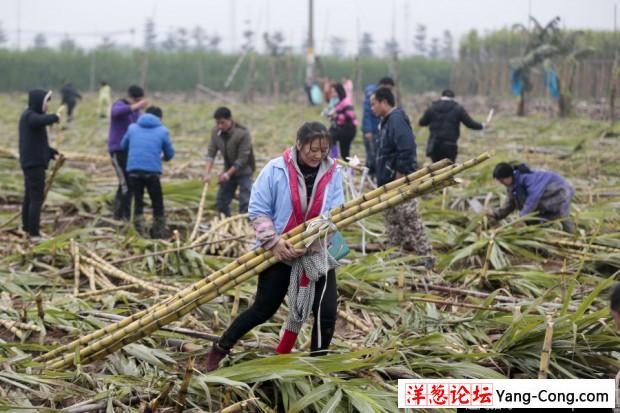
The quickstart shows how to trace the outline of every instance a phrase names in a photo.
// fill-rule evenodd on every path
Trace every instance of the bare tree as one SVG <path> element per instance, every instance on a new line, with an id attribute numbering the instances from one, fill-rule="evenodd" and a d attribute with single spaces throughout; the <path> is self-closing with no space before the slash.
<path id="1" fill-rule="evenodd" d="M 416 32 L 414 36 L 414 40 L 413 44 L 416 54 L 423 56 L 427 56 L 427 47 L 426 43 L 427 35 L 427 30 L 426 26 L 422 24 L 418 24 L 416 27 Z"/>
<path id="2" fill-rule="evenodd" d="M 4 47 L 8 39 L 3 28 L 2 22 L 0 20 L 0 47 Z"/>
<path id="3" fill-rule="evenodd" d="M 61 41 L 59 45 L 59 49 L 64 52 L 72 52 L 77 50 L 78 48 L 76 42 L 71 38 L 67 35 L 65 35 Z"/>
<path id="4" fill-rule="evenodd" d="M 156 47 L 157 36 L 153 19 L 149 18 L 145 22 L 144 39 L 144 48 L 147 50 L 154 50 Z"/>
<path id="5" fill-rule="evenodd" d="M 205 30 L 200 26 L 195 26 L 192 30 L 191 36 L 193 40 L 195 50 L 205 50 L 207 46 L 208 37 Z"/>
<path id="6" fill-rule="evenodd" d="M 372 57 L 374 53 L 373 52 L 373 46 L 374 40 L 371 33 L 365 32 L 362 35 L 358 52 L 359 57 Z"/>
<path id="7" fill-rule="evenodd" d="M 448 30 L 443 31 L 443 37 L 441 51 L 440 55 L 442 59 L 451 61 L 454 57 L 453 46 L 453 38 L 452 33 Z"/>
<path id="8" fill-rule="evenodd" d="M 431 40 L 429 49 L 428 54 L 429 58 L 432 59 L 437 59 L 440 57 L 439 40 L 437 37 L 433 37 Z"/>
<path id="9" fill-rule="evenodd" d="M 34 48 L 39 49 L 44 49 L 48 47 L 46 35 L 42 33 L 39 33 L 35 35 L 33 43 Z"/>
<path id="10" fill-rule="evenodd" d="M 399 52 L 399 46 L 398 42 L 395 38 L 391 38 L 391 39 L 385 42 L 384 45 L 384 51 L 387 56 L 397 56 Z"/>
<path id="11" fill-rule="evenodd" d="M 343 38 L 338 36 L 331 36 L 330 39 L 330 44 L 331 54 L 336 57 L 341 58 L 345 56 L 346 43 L 346 39 Z"/>

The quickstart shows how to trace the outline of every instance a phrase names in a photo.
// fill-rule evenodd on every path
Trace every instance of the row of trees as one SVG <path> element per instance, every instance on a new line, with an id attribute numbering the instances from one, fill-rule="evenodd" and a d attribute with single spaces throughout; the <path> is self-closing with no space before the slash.
<path id="1" fill-rule="evenodd" d="M 159 51 L 171 53 L 195 50 L 214 52 L 220 52 L 222 37 L 216 33 L 210 33 L 201 26 L 196 26 L 192 28 L 171 28 L 164 35 L 160 35 L 153 19 L 147 18 L 144 27 L 142 48 L 148 51 Z M 453 60 L 454 56 L 454 38 L 449 30 L 444 31 L 441 39 L 437 37 L 428 38 L 427 27 L 418 23 L 413 39 L 410 41 L 414 51 L 413 55 L 432 59 Z M 390 39 L 379 45 L 370 32 L 365 32 L 360 36 L 358 55 L 365 58 L 384 55 L 391 56 L 402 53 L 400 43 L 395 39 Z M 347 40 L 339 36 L 332 36 L 328 39 L 329 45 L 327 54 L 334 57 L 343 58 L 347 55 Z M 270 54 L 271 46 L 266 36 L 276 40 L 291 53 L 296 50 L 284 36 L 282 32 L 279 31 L 263 35 L 265 50 Z M 97 48 L 102 49 L 128 49 L 128 46 L 115 42 L 114 33 L 102 36 Z M 78 45 L 74 39 L 66 34 L 55 46 L 64 51 L 79 49 Z M 44 33 L 37 33 L 33 40 L 32 47 L 36 49 L 43 49 L 53 47 Z M 0 23 L 0 47 L 7 44 L 8 39 Z M 250 24 L 246 21 L 246 28 L 241 35 L 246 39 L 256 34 L 249 28 Z M 301 53 L 305 52 L 306 45 L 305 41 L 297 51 Z M 131 28 L 127 33 L 134 33 Z"/>
<path id="2" fill-rule="evenodd" d="M 130 83 L 143 82 L 150 90 L 171 91 L 192 91 L 199 83 L 215 90 L 244 90 L 251 76 L 257 92 L 274 93 L 274 89 L 279 88 L 283 91 L 298 89 L 304 82 L 305 57 L 286 53 L 286 48 L 277 37 L 267 35 L 264 40 L 270 44 L 270 54 L 249 53 L 249 62 L 241 63 L 228 88 L 224 86 L 232 70 L 241 56 L 204 51 L 189 50 L 172 53 L 157 50 L 149 51 L 138 50 L 96 49 L 87 51 L 79 49 L 64 50 L 42 49 L 16 50 L 0 49 L 0 91 L 24 91 L 36 86 L 58 88 L 64 79 L 69 79 L 82 91 L 97 85 L 99 80 L 106 79 L 115 89 L 122 90 Z M 452 63 L 416 57 L 399 59 L 401 87 L 408 92 L 417 92 L 442 89 L 449 85 Z M 321 63 L 323 72 L 333 78 L 354 77 L 354 73 L 359 73 L 361 85 L 376 81 L 389 72 L 389 60 L 382 58 L 345 58 L 323 57 Z"/>

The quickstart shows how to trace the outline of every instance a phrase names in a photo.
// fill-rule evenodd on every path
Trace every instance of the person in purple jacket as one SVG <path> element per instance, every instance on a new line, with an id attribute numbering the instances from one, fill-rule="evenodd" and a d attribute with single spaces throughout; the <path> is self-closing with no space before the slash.
<path id="1" fill-rule="evenodd" d="M 123 150 L 121 142 L 130 125 L 136 122 L 140 115 L 140 110 L 148 105 L 149 101 L 144 98 L 144 91 L 140 86 L 132 85 L 128 89 L 128 93 L 126 97 L 117 101 L 112 105 L 111 112 L 111 117 L 108 140 L 108 148 L 117 177 L 119 182 L 115 198 L 113 212 L 115 220 L 129 220 L 130 216 L 131 196 L 126 168 L 127 162 L 127 151 Z"/>
<path id="2" fill-rule="evenodd" d="M 574 233 L 574 225 L 569 216 L 570 212 L 570 203 L 574 195 L 574 191 L 570 184 L 561 176 L 555 172 L 539 170 L 532 170 L 525 164 L 513 165 L 503 162 L 496 165 L 492 176 L 507 188 L 507 198 L 500 207 L 486 212 L 489 217 L 499 220 L 504 218 L 516 209 L 520 210 L 520 217 L 536 212 L 538 220 L 529 220 L 527 224 L 556 220 L 560 220 L 564 231 L 570 233 Z"/>

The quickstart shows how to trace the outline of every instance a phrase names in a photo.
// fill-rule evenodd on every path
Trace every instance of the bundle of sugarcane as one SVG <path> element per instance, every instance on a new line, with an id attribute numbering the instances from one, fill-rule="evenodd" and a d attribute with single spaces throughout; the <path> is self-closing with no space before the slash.
<path id="1" fill-rule="evenodd" d="M 210 242 L 202 248 L 201 252 L 205 254 L 235 257 L 241 256 L 249 251 L 254 246 L 254 232 L 247 218 L 248 214 L 240 214 L 227 218 L 215 217 L 209 223 L 209 231 L 202 235 L 197 241 L 201 240 L 202 243 Z M 218 242 L 223 239 L 235 239 L 226 243 Z"/>
<path id="2" fill-rule="evenodd" d="M 79 358 L 81 363 L 87 363 L 101 358 L 147 335 L 176 320 L 228 290 L 244 282 L 277 262 L 277 260 L 270 251 L 259 248 L 234 261 L 221 270 L 214 273 L 163 302 L 114 324 L 108 326 L 39 357 L 36 361 L 46 361 L 45 366 L 54 369 L 68 368 Z M 486 153 L 460 165 L 449 165 L 449 161 L 442 161 L 429 166 L 374 190 L 331 211 L 329 215 L 331 226 L 309 226 L 312 220 L 298 226 L 283 236 L 297 248 L 302 248 L 317 237 L 332 231 L 343 228 L 359 220 L 424 194 L 439 190 L 454 183 L 453 177 L 464 170 L 472 167 L 489 158 L 490 154 Z M 78 346 L 87 345 L 78 352 Z M 56 357 L 64 352 L 65 356 Z"/>

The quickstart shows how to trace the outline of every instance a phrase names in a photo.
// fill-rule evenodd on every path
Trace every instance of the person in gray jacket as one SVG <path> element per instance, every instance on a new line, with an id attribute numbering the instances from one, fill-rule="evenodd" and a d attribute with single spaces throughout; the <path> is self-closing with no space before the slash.
<path id="1" fill-rule="evenodd" d="M 205 159 L 204 182 L 210 182 L 214 160 L 218 152 L 221 152 L 224 159 L 224 171 L 218 175 L 219 188 L 216 199 L 216 208 L 218 212 L 227 216 L 231 216 L 230 204 L 238 186 L 239 188 L 239 214 L 248 212 L 248 207 L 252 185 L 252 176 L 255 170 L 255 161 L 250 134 L 247 128 L 233 120 L 231 111 L 226 107 L 219 107 L 214 114 L 216 125 L 212 131 Z"/>

